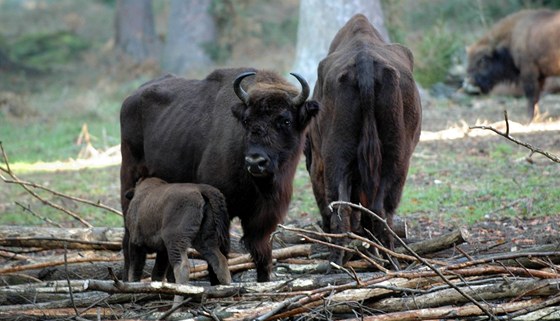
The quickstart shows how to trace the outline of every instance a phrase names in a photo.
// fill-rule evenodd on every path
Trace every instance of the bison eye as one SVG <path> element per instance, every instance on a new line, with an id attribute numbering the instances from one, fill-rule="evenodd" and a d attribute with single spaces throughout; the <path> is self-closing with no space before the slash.
<path id="1" fill-rule="evenodd" d="M 290 119 L 286 117 L 279 117 L 276 121 L 276 126 L 279 128 L 286 128 L 290 127 L 292 123 L 291 119 Z"/>

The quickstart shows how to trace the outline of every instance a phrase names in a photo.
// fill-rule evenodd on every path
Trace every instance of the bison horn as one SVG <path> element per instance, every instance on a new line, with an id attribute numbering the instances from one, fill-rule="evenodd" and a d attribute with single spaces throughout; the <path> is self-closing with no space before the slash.
<path id="1" fill-rule="evenodd" d="M 299 95 L 293 98 L 292 101 L 295 106 L 301 106 L 307 99 L 309 95 L 310 91 L 310 90 L 309 86 L 307 82 L 303 77 L 296 73 L 289 73 L 292 75 L 300 82 L 302 89 L 302 90 Z"/>
<path id="2" fill-rule="evenodd" d="M 244 104 L 247 105 L 249 100 L 249 96 L 247 92 L 241 87 L 241 81 L 246 77 L 257 74 L 254 72 L 246 72 L 241 74 L 234 80 L 233 84 L 233 88 L 235 93 Z"/>

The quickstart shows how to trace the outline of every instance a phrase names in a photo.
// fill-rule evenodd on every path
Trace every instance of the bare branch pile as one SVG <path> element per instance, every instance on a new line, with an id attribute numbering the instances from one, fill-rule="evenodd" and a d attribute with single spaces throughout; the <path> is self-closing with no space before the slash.
<path id="1" fill-rule="evenodd" d="M 275 237 L 275 243 L 284 242 L 282 247 L 274 250 L 276 282 L 254 283 L 254 266 L 247 254 L 233 253 L 229 260 L 229 267 L 236 281 L 230 286 L 208 286 L 205 262 L 194 258 L 190 285 L 155 282 L 121 282 L 117 276 L 121 273 L 122 258 L 116 246 L 123 229 L 74 229 L 61 241 L 60 236 L 64 229 L 0 227 L 0 242 L 4 259 L 0 272 L 3 285 L 0 289 L 0 319 L 34 320 L 40 318 L 78 317 L 82 319 L 156 319 L 160 318 L 190 320 L 327 320 L 411 320 L 456 318 L 480 316 L 495 319 L 517 316 L 521 321 L 536 315 L 560 317 L 560 274 L 556 265 L 560 260 L 560 251 L 553 245 L 528 251 L 486 255 L 464 253 L 449 257 L 438 255 L 443 249 L 459 249 L 459 244 L 465 242 L 465 231 L 458 231 L 424 242 L 422 246 L 412 243 L 392 251 L 356 235 L 330 235 L 305 229 L 283 226 Z M 345 250 L 355 253 L 357 258 L 342 267 L 329 265 L 325 258 L 328 252 L 325 246 L 330 238 L 345 236 L 353 240 Z M 391 256 L 400 262 L 401 270 L 395 271 L 385 268 L 383 258 L 374 256 L 369 247 Z M 185 295 L 185 303 L 176 311 L 168 315 L 175 294 Z M 29 255 L 24 249 L 48 251 L 48 255 Z M 103 242 L 114 244 L 107 250 L 98 249 Z M 301 239 L 302 244 L 285 244 L 286 240 Z M 153 258 L 145 268 L 149 271 L 153 263 Z M 10 235 L 19 235 L 17 243 Z"/>

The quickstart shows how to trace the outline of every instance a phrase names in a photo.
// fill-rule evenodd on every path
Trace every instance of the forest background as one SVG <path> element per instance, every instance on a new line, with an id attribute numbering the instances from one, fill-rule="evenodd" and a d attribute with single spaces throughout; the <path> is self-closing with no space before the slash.
<path id="1" fill-rule="evenodd" d="M 182 1 L 46 0 L 0 0 L 0 140 L 8 156 L 12 170 L 23 179 L 38 183 L 63 193 L 101 202 L 119 210 L 119 110 L 123 99 L 144 82 L 169 71 L 188 77 L 202 77 L 214 68 L 244 66 L 273 69 L 285 74 L 296 72 L 298 44 L 331 37 L 302 38 L 301 28 L 314 29 L 314 25 L 300 20 L 303 0 L 269 1 L 245 0 Z M 528 152 L 499 138 L 471 138 L 464 127 L 482 122 L 491 123 L 503 120 L 503 108 L 508 107 L 513 120 L 522 121 L 524 99 L 507 95 L 494 95 L 489 98 L 466 96 L 459 89 L 465 69 L 465 47 L 475 41 L 496 21 L 506 15 L 524 8 L 559 7 L 558 2 L 542 0 L 502 0 L 480 1 L 442 0 L 383 0 L 381 4 L 383 18 L 390 40 L 404 44 L 413 51 L 415 58 L 415 78 L 421 87 L 424 109 L 423 135 L 427 142 L 421 142 L 415 154 L 399 214 L 404 216 L 429 215 L 432 221 L 475 223 L 497 214 L 508 217 L 558 216 L 560 192 L 557 187 L 558 166 L 523 161 Z M 43 205 L 14 184 L 0 184 L 0 224 L 41 225 L 50 220 L 65 226 L 80 225 L 74 219 Z M 150 46 L 128 50 L 120 35 L 119 22 L 127 22 L 134 11 L 118 9 L 127 2 L 131 6 L 148 5 L 152 13 L 143 22 L 152 20 L 151 28 L 145 25 L 129 26 L 150 36 L 141 42 Z M 296 190 L 288 220 L 304 218 L 313 221 L 319 218 L 307 175 L 302 165 L 296 178 Z M 122 226 L 122 218 L 112 213 L 62 200 L 46 192 L 45 198 L 54 200 L 78 212 L 86 220 L 96 226 Z M 186 30 L 202 37 L 196 61 L 188 60 L 176 65 L 172 63 L 185 57 L 170 57 L 169 52 L 183 52 L 171 45 L 192 45 L 192 41 L 172 42 L 173 31 Z M 529 141 L 559 153 L 558 128 L 543 134 L 523 136 Z M 307 1 L 308 5 L 321 6 L 309 11 L 319 13 L 322 8 L 341 13 L 344 7 L 361 1 Z M 548 123 L 557 126 L 560 104 L 551 94 L 546 108 Z M 458 130 L 461 139 L 429 139 L 431 134 Z M 180 2 L 194 6 L 186 13 L 173 21 L 172 16 L 181 12 L 174 7 Z M 199 27 L 209 21 L 213 29 Z"/>

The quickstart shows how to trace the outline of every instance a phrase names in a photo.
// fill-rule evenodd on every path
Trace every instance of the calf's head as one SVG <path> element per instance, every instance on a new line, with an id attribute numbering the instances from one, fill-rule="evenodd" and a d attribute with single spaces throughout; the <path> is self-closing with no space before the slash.
<path id="1" fill-rule="evenodd" d="M 481 93 L 486 94 L 498 83 L 502 81 L 515 81 L 519 74 L 519 70 L 515 65 L 509 49 L 504 47 L 496 48 L 492 48 L 487 45 L 473 45 L 467 49 L 468 66 L 467 67 L 467 78 L 464 80 L 463 87 L 468 93 Z"/>
<path id="2" fill-rule="evenodd" d="M 306 101 L 310 93 L 309 85 L 299 74 L 291 73 L 301 84 L 302 89 L 299 93 L 293 86 L 272 72 L 261 71 L 257 74 L 251 71 L 238 76 L 233 83 L 233 88 L 240 101 L 232 107 L 233 114 L 241 123 L 244 129 L 244 141 L 245 167 L 252 176 L 257 178 L 272 177 L 283 166 L 285 162 L 292 159 L 300 153 L 305 130 L 310 121 L 317 113 L 319 109 L 318 103 L 314 101 Z M 247 91 L 242 88 L 241 82 L 244 78 L 256 74 L 256 79 L 250 85 Z"/>

